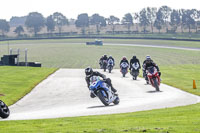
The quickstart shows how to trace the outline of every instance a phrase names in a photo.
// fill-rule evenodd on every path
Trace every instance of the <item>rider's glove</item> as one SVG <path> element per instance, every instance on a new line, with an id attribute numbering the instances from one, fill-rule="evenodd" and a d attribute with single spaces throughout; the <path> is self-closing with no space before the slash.
<path id="1" fill-rule="evenodd" d="M 161 76 L 161 72 L 159 70 L 158 72 L 159 76 Z"/>
<path id="2" fill-rule="evenodd" d="M 103 80 L 106 80 L 106 76 L 105 77 L 104 75 Z"/>

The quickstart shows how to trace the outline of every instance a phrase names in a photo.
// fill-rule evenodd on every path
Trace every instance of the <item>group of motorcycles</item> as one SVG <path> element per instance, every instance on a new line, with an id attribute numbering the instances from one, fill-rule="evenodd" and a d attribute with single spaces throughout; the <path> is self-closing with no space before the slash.
<path id="1" fill-rule="evenodd" d="M 144 76 L 146 80 L 147 84 L 151 84 L 156 90 L 156 91 L 160 91 L 159 87 L 160 85 L 160 77 L 158 72 L 156 68 L 152 66 L 151 67 L 147 67 L 149 68 L 144 72 Z M 137 80 L 137 78 L 139 74 L 139 70 L 140 68 L 138 62 L 134 62 L 136 63 L 133 63 L 130 71 L 131 76 L 132 74 L 133 80 Z M 123 62 L 120 67 L 121 68 L 121 72 L 123 76 L 124 78 L 125 76 L 128 72 L 129 65 L 127 64 L 129 63 Z"/>
<path id="2" fill-rule="evenodd" d="M 103 61 L 98 64 L 100 64 L 100 68 L 104 70 L 104 72 L 105 72 L 107 68 L 110 74 L 114 66 L 114 61 L 111 59 L 107 60 L 103 60 Z"/>
<path id="3" fill-rule="evenodd" d="M 105 81 L 99 79 L 99 77 L 93 76 L 91 80 L 90 87 L 89 87 L 91 92 L 97 97 L 98 97 L 105 106 L 108 106 L 110 103 L 119 104 L 119 96 L 114 94 L 111 90 L 109 86 L 105 83 Z M 146 74 L 148 81 L 147 79 L 147 84 L 151 83 L 150 84 L 157 90 L 155 91 L 160 91 L 159 87 L 160 85 L 160 78 L 156 68 L 154 67 L 149 67 L 147 71 L 146 70 Z M 100 68 L 104 70 L 104 72 L 105 72 L 107 68 L 110 74 L 114 66 L 114 64 L 113 60 L 109 60 L 107 61 L 105 60 L 98 64 L 100 64 Z M 140 67 L 138 63 L 138 62 L 134 63 L 133 62 L 130 72 L 131 76 L 132 74 L 133 80 L 137 80 L 138 74 L 139 76 L 139 71 Z M 124 62 L 120 64 L 121 72 L 124 78 L 128 72 L 129 64 L 125 62 Z"/>
<path id="4" fill-rule="evenodd" d="M 10 115 L 10 111 L 7 105 L 1 100 L 0 101 L 0 117 L 4 119 L 8 117 Z M 3 96 L 1 93 L 0 96 Z"/>
<path id="5" fill-rule="evenodd" d="M 104 60 L 100 63 L 98 64 L 100 64 L 100 68 L 104 70 L 105 73 L 106 69 L 108 69 L 108 71 L 110 74 L 114 66 L 114 63 L 112 59 L 107 60 L 109 61 L 105 60 Z M 137 76 L 139 75 L 139 64 L 137 63 L 133 63 L 132 66 L 131 72 L 130 72 L 133 77 L 133 80 L 137 80 Z M 121 63 L 120 66 L 121 70 L 120 70 L 124 78 L 125 76 L 128 72 L 129 64 L 125 62 Z"/>

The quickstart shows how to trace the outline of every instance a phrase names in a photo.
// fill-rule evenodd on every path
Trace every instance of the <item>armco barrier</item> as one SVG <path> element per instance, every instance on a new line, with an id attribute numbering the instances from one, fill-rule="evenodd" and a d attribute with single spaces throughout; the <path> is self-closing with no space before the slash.
<path id="1" fill-rule="evenodd" d="M 21 38 L 3 38 L 5 39 L 0 38 L 0 41 L 18 40 L 36 40 L 51 39 L 99 39 L 97 38 L 104 39 L 140 39 L 155 40 L 166 40 L 181 41 L 191 41 L 200 42 L 200 39 L 185 39 L 169 38 L 162 38 L 146 37 L 116 37 L 100 36 L 88 36 L 84 35 L 86 36 L 78 36 L 64 37 L 60 36 L 62 37 L 31 37 L 27 38 L 29 37 Z"/>

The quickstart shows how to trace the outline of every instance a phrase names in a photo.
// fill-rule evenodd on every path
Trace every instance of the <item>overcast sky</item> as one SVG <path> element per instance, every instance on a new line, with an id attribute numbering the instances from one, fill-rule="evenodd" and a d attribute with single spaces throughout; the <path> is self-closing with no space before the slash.
<path id="1" fill-rule="evenodd" d="M 110 17 L 108 16 L 113 15 L 120 18 L 120 19 L 127 13 L 132 13 L 140 11 L 142 8 L 147 7 L 160 7 L 164 5 L 166 5 L 174 9 L 192 9 L 194 8 L 200 10 L 200 0 L 1 0 L 0 5 L 0 19 L 5 19 L 9 21 L 12 16 L 25 16 L 29 14 L 27 13 L 33 12 L 37 12 L 41 13 L 45 17 L 46 17 L 55 12 L 60 12 L 66 16 L 68 18 L 77 18 L 78 14 L 82 13 L 86 13 L 90 16 L 95 13 L 99 13 L 101 15 L 105 17 Z"/>

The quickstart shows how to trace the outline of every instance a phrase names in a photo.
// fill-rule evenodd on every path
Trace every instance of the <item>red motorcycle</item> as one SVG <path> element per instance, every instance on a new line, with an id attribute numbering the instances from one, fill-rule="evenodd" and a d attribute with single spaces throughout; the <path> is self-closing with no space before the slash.
<path id="1" fill-rule="evenodd" d="M 150 67 L 148 67 L 147 71 L 147 75 L 150 82 L 153 87 L 156 88 L 156 91 L 160 91 L 159 87 L 160 85 L 160 79 L 159 74 L 156 68 L 152 66 Z"/>

